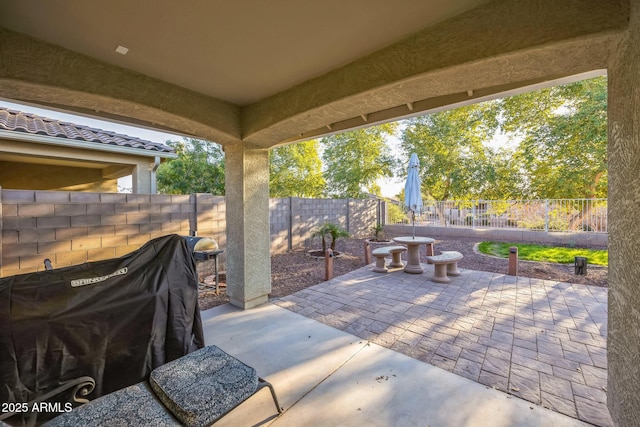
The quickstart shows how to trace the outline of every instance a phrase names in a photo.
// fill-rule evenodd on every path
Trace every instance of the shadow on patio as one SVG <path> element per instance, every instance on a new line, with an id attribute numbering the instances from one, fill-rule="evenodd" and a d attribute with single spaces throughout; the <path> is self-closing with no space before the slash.
<path id="1" fill-rule="evenodd" d="M 225 305 L 202 312 L 207 344 L 215 344 L 254 367 L 275 386 L 286 413 L 273 422 L 273 406 L 267 393 L 254 397 L 220 422 L 224 425 L 251 425 L 266 420 L 276 426 L 322 425 L 439 426 L 564 426 L 585 425 L 578 419 L 600 426 L 612 425 L 606 406 L 606 319 L 607 289 L 468 270 L 445 286 L 428 281 L 434 267 L 425 265 L 423 275 L 410 275 L 399 271 L 388 274 L 371 273 L 371 265 L 246 312 Z"/>

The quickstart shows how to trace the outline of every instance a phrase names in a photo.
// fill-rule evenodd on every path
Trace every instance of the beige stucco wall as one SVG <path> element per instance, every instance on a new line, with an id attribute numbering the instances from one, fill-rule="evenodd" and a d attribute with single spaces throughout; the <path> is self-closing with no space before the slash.
<path id="1" fill-rule="evenodd" d="M 632 4 L 632 12 L 629 31 L 620 46 L 609 69 L 609 101 L 608 105 L 609 135 L 608 145 L 609 161 L 609 211 L 610 233 L 608 353 L 608 404 L 612 418 L 617 426 L 640 426 L 640 264 L 637 259 L 640 236 L 640 226 L 638 222 L 638 209 L 640 202 L 640 3 L 635 0 Z"/>
<path id="2" fill-rule="evenodd" d="M 103 178 L 101 169 L 94 169 L 65 166 L 45 165 L 0 161 L 0 187 L 15 189 L 48 190 L 84 191 L 117 193 L 117 179 L 107 179 Z"/>
<path id="3" fill-rule="evenodd" d="M 33 142 L 26 140 L 29 136 L 21 133 L 19 140 L 0 138 L 0 187 L 16 189 L 117 192 L 117 178 L 132 175 L 132 189 L 134 193 L 147 194 L 152 192 L 152 184 L 155 179 L 153 172 L 154 156 L 140 155 L 135 152 L 140 150 L 127 150 L 133 152 L 123 152 L 94 149 L 83 149 L 73 145 L 66 145 L 67 140 L 47 137 L 45 142 L 39 141 L 40 136 L 36 135 Z M 96 144 L 86 143 L 90 147 Z M 71 144 L 78 143 L 70 140 Z"/>

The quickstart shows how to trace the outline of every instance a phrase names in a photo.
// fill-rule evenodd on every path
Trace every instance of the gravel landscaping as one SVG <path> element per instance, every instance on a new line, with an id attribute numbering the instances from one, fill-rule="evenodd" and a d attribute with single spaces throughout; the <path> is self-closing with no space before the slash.
<path id="1" fill-rule="evenodd" d="M 272 280 L 272 289 L 271 298 L 286 296 L 324 281 L 325 273 L 325 260 L 308 257 L 303 250 L 271 256 Z M 562 264 L 520 261 L 518 268 L 519 275 L 523 276 L 602 287 L 607 287 L 607 267 L 589 265 L 586 276 L 574 275 L 574 264 Z M 480 242 L 476 239 L 455 238 L 457 239 L 437 239 L 435 246 L 436 253 L 442 250 L 453 250 L 461 252 L 465 258 L 457 264 L 461 268 L 500 273 L 506 273 L 508 269 L 508 260 L 480 254 L 474 248 Z M 339 257 L 334 259 L 334 278 L 364 266 L 364 244 L 362 239 L 343 239 L 338 242 L 337 250 L 344 253 Z M 223 294 L 217 296 L 214 292 L 202 291 L 200 295 L 200 308 L 204 310 L 227 302 L 228 298 Z M 421 260 L 426 263 L 425 251 L 421 248 Z M 226 276 L 222 275 L 220 280 L 224 282 Z"/>

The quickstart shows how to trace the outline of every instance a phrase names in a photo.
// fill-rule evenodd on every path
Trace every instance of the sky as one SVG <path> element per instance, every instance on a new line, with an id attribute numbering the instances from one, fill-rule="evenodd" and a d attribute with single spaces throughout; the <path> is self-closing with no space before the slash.
<path id="1" fill-rule="evenodd" d="M 127 135 L 158 143 L 164 143 L 168 140 L 181 140 L 182 136 L 159 131 L 154 131 L 149 129 L 102 120 L 95 119 L 73 114 L 65 113 L 54 110 L 47 109 L 0 99 L 0 107 L 2 107 L 33 114 L 53 119 L 110 131 Z M 379 180 L 383 197 L 395 197 L 404 187 L 404 181 L 397 178 Z M 131 178 L 127 177 L 119 180 L 119 187 L 127 189 L 131 187 Z M 392 145 L 395 141 L 390 141 Z"/>

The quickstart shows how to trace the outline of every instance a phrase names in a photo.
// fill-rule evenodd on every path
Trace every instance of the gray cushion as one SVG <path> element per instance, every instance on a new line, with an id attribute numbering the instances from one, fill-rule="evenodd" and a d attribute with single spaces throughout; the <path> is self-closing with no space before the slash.
<path id="1" fill-rule="evenodd" d="M 158 400 L 146 382 L 142 382 L 103 396 L 77 408 L 72 411 L 61 415 L 47 422 L 44 426 L 66 427 L 89 426 L 120 427 L 143 426 L 163 427 L 168 426 L 182 426 Z"/>
<path id="2" fill-rule="evenodd" d="M 258 382 L 258 376 L 254 369 L 234 358 L 215 346 L 208 346 L 157 368 L 151 373 L 150 384 L 158 397 L 185 426 L 192 427 L 209 425 L 252 395 L 257 390 Z"/>

